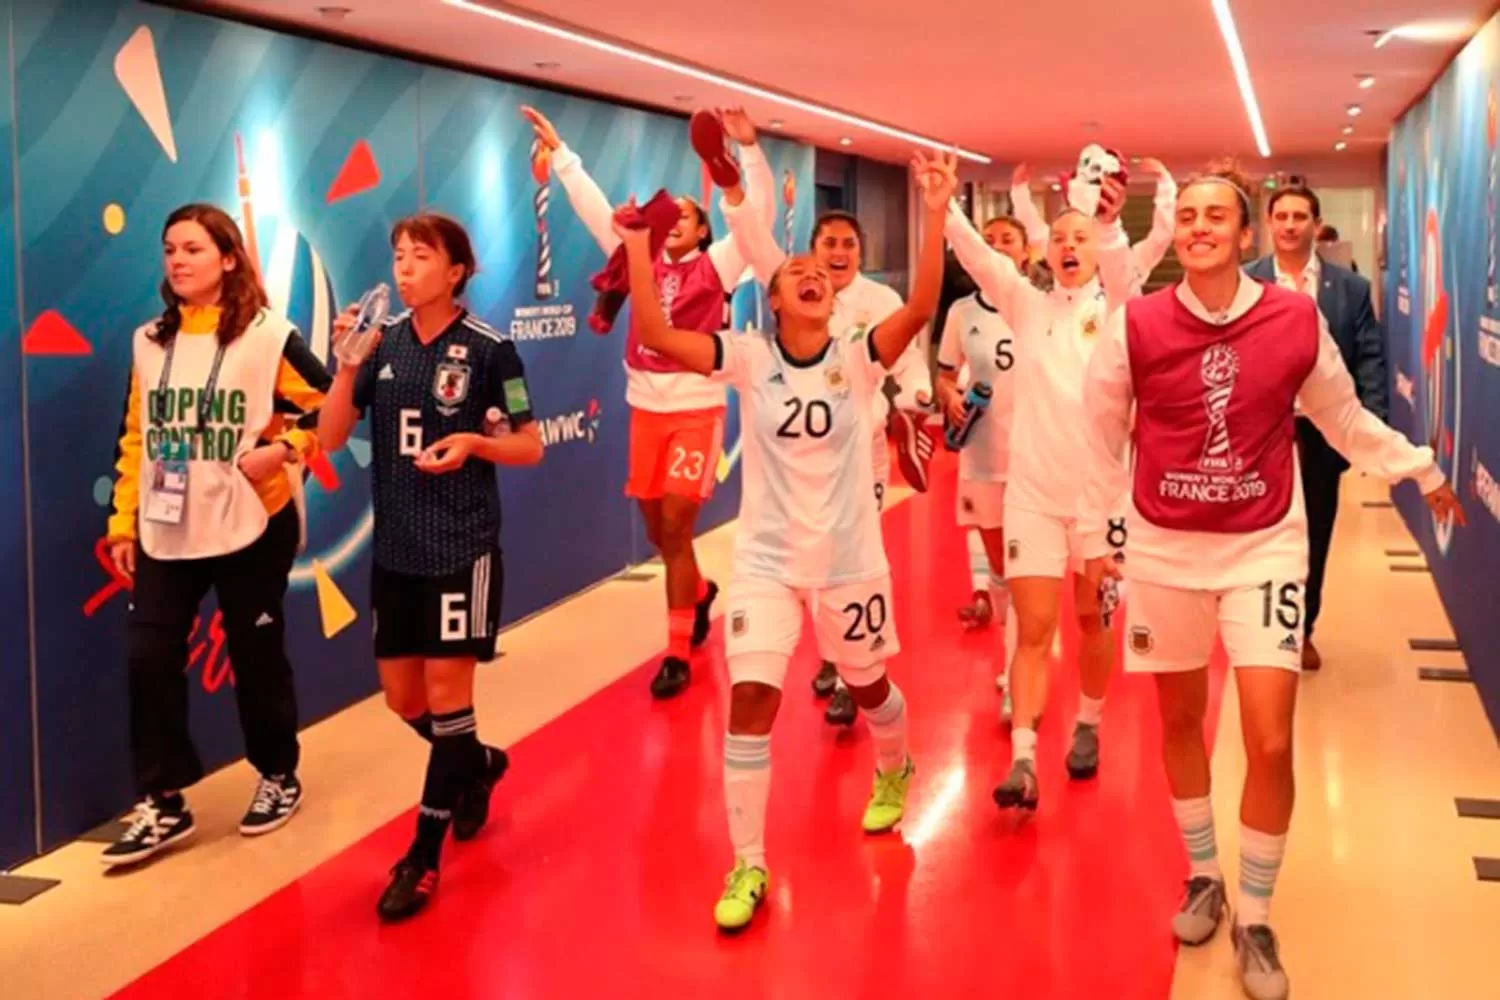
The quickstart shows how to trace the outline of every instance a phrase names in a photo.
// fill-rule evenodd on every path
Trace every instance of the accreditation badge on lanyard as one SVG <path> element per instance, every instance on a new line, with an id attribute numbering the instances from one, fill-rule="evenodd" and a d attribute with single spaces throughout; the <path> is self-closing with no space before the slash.
<path id="1" fill-rule="evenodd" d="M 142 514 L 148 521 L 168 525 L 179 525 L 184 518 L 188 492 L 190 448 L 189 443 L 184 437 L 173 438 L 163 435 L 157 458 L 153 462 Z M 196 431 L 199 436 L 203 434 L 212 408 L 220 370 L 225 352 L 225 345 L 219 344 L 209 375 L 196 409 Z M 176 340 L 167 348 L 158 385 L 157 400 L 166 400 Z M 164 415 L 159 409 L 150 416 L 158 429 L 165 424 Z"/>

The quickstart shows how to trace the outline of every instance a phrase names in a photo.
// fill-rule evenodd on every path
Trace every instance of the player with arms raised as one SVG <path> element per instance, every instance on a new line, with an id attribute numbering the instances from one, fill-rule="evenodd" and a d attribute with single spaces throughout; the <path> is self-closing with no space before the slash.
<path id="1" fill-rule="evenodd" d="M 744 433 L 744 487 L 727 608 L 726 651 L 732 687 L 725 750 L 726 805 L 736 862 L 714 914 L 724 931 L 748 926 L 768 887 L 763 828 L 770 783 L 770 737 L 788 664 L 799 639 L 804 612 L 811 613 L 821 655 L 838 664 L 854 699 L 865 711 L 876 746 L 876 778 L 862 826 L 870 834 L 888 831 L 901 821 L 913 768 L 906 746 L 906 710 L 901 690 L 886 676 L 885 661 L 900 650 L 892 613 L 890 573 L 883 547 L 869 452 L 874 398 L 888 370 L 935 312 L 943 276 L 942 216 L 956 186 L 956 159 L 946 155 L 916 158 L 913 165 L 924 192 L 925 232 L 911 302 L 860 337 L 839 337 L 831 327 L 835 294 L 828 271 L 809 254 L 790 258 L 768 284 L 778 331 L 760 336 L 698 333 L 670 328 L 659 305 L 644 232 L 621 231 L 630 253 L 631 293 L 646 343 L 697 371 L 738 387 Z M 726 216 L 746 208 L 725 204 Z"/>

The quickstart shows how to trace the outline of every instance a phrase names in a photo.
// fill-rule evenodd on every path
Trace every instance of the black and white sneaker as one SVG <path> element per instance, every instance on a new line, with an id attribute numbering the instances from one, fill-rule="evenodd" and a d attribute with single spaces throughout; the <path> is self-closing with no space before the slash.
<path id="1" fill-rule="evenodd" d="M 295 775 L 288 776 L 272 775 L 261 778 L 250 806 L 241 822 L 239 829 L 242 835 L 253 836 L 269 833 L 285 825 L 299 809 L 303 796 L 303 789 Z"/>
<path id="2" fill-rule="evenodd" d="M 103 852 L 100 859 L 103 864 L 110 867 L 136 864 L 173 845 L 190 839 L 195 831 L 194 816 L 178 798 L 178 806 L 169 807 L 159 801 L 147 798 L 136 805 L 130 826 L 120 838 Z"/>

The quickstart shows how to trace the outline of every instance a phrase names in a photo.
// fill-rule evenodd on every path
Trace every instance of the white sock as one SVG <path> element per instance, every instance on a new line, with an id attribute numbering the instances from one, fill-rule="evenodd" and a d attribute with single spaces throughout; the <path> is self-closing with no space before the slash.
<path id="1" fill-rule="evenodd" d="M 1285 834 L 1273 835 L 1254 830 L 1241 824 L 1240 837 L 1240 881 L 1236 919 L 1237 925 L 1242 927 L 1268 924 L 1271 899 L 1283 857 L 1287 838 Z"/>
<path id="2" fill-rule="evenodd" d="M 1002 675 L 1004 686 L 1008 688 L 1010 672 L 1018 645 L 1018 625 L 1011 604 L 1008 583 L 1001 577 L 991 575 L 989 579 L 989 588 L 996 621 L 1002 632 L 1003 652 Z"/>
<path id="3" fill-rule="evenodd" d="M 1189 856 L 1191 877 L 1206 876 L 1222 880 L 1223 876 L 1219 867 L 1211 799 L 1206 797 L 1187 799 L 1173 799 L 1173 811 Z"/>
<path id="4" fill-rule="evenodd" d="M 887 699 L 878 707 L 864 713 L 875 745 L 877 767 L 880 772 L 888 774 L 898 772 L 905 766 L 907 758 L 907 741 L 906 708 L 904 697 L 901 690 L 891 682 Z"/>
<path id="5" fill-rule="evenodd" d="M 990 583 L 990 575 L 988 558 L 979 529 L 969 528 L 966 534 L 966 540 L 973 593 L 983 592 Z"/>
<path id="6" fill-rule="evenodd" d="M 738 735 L 726 734 L 724 749 L 725 798 L 729 829 L 735 857 L 752 867 L 766 869 L 764 838 L 765 818 L 771 778 L 770 757 L 770 736 Z"/>
<path id="7" fill-rule="evenodd" d="M 1012 729 L 1013 762 L 1027 761 L 1034 764 L 1035 760 L 1037 740 L 1037 734 L 1035 730 L 1030 728 L 1019 727 Z"/>
<path id="8" fill-rule="evenodd" d="M 1104 699 L 1094 699 L 1081 694 L 1079 711 L 1077 723 L 1098 728 L 1101 720 L 1104 703 Z"/>

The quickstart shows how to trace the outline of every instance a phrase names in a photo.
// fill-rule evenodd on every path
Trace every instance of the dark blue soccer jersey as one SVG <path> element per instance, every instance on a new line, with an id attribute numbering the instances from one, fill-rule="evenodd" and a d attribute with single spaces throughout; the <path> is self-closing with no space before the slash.
<path id="1" fill-rule="evenodd" d="M 353 403 L 370 418 L 375 561 L 387 570 L 415 575 L 439 576 L 464 570 L 499 545 L 501 514 L 495 467 L 488 462 L 472 458 L 456 471 L 438 475 L 419 470 L 413 463 L 423 450 L 447 435 L 464 432 L 485 433 L 487 412 L 498 409 L 502 426 L 514 431 L 534 419 L 523 366 L 512 341 L 465 311 L 434 341 L 424 346 L 416 335 L 409 312 L 387 319 L 376 353 L 364 363 L 356 381 Z"/>

